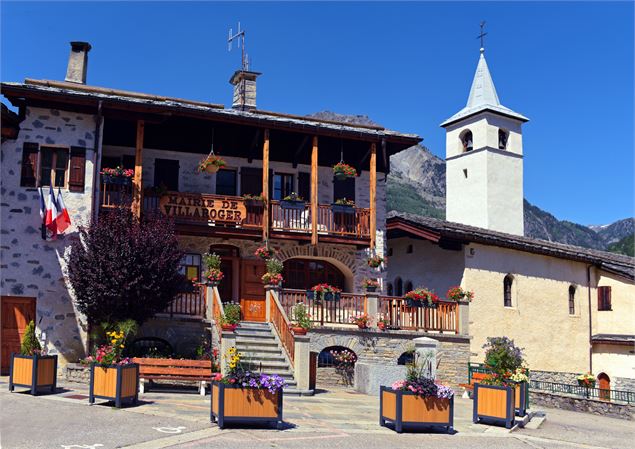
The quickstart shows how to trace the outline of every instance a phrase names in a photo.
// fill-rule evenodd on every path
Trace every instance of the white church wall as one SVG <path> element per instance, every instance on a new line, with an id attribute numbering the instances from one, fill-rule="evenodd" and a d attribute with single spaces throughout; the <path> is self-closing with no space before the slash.
<path id="1" fill-rule="evenodd" d="M 487 169 L 486 182 L 487 208 L 486 206 L 487 222 L 486 228 L 497 231 L 517 235 L 524 235 L 523 159 L 519 157 L 512 157 L 494 152 L 487 152 Z"/>
<path id="2" fill-rule="evenodd" d="M 508 133 L 508 138 L 507 145 L 505 150 L 519 155 L 523 155 L 521 122 L 517 120 L 512 119 L 491 113 L 484 113 L 488 124 L 487 128 L 486 145 L 491 148 L 499 149 L 499 137 L 498 133 L 499 129 L 505 129 Z"/>
<path id="3" fill-rule="evenodd" d="M 611 389 L 621 389 L 616 386 L 616 378 L 635 379 L 635 363 L 634 348 L 629 346 L 602 344 L 594 344 L 592 357 L 593 361 L 593 374 L 597 375 L 601 373 L 607 374 L 611 381 Z"/>
<path id="4" fill-rule="evenodd" d="M 628 281 L 623 278 L 605 271 L 597 270 L 597 286 L 611 286 L 611 311 L 597 311 L 597 292 L 592 297 L 592 305 L 594 308 L 593 334 L 612 334 L 635 335 L 635 283 L 632 281 Z M 629 316 L 631 319 L 624 319 Z"/>
<path id="5" fill-rule="evenodd" d="M 446 162 L 446 219 L 452 222 L 461 223 L 484 228 L 488 228 L 488 172 L 488 152 L 482 151 L 451 159 Z"/>

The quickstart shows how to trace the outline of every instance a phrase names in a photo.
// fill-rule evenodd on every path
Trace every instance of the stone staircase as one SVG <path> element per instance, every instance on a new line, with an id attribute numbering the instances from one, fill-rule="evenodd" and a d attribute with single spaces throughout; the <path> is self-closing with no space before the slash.
<path id="1" fill-rule="evenodd" d="M 275 332 L 269 323 L 241 322 L 235 330 L 236 338 L 236 348 L 240 354 L 241 352 L 243 361 L 251 364 L 254 370 L 261 371 L 266 374 L 277 374 L 285 380 L 286 385 L 284 390 L 286 394 L 306 394 L 307 392 L 300 391 L 296 388 L 297 384 L 293 373 L 293 369 L 281 344 Z"/>

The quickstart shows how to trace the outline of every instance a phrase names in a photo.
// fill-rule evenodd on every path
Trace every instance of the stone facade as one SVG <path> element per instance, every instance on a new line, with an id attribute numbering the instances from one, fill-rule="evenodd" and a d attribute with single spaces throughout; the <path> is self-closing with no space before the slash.
<path id="1" fill-rule="evenodd" d="M 556 394 L 531 390 L 530 393 L 530 401 L 531 407 L 541 406 L 594 414 L 599 415 L 622 419 L 635 420 L 635 405 L 633 405 L 582 398 L 563 394 Z"/>
<path id="2" fill-rule="evenodd" d="M 195 358 L 195 351 L 201 344 L 206 334 L 209 339 L 210 325 L 203 321 L 199 320 L 162 317 L 157 317 L 144 323 L 139 329 L 134 339 L 138 339 L 149 337 L 159 338 L 168 342 L 172 347 L 174 355 L 178 357 L 189 358 Z"/>
<path id="3" fill-rule="evenodd" d="M 0 242 L 1 247 L 0 290 L 2 295 L 30 297 L 36 298 L 36 318 L 37 332 L 50 354 L 58 354 L 60 370 L 68 361 L 75 361 L 85 355 L 84 349 L 86 343 L 85 320 L 75 309 L 65 276 L 66 266 L 64 257 L 77 233 L 77 225 L 88 223 L 91 218 L 95 155 L 94 151 L 96 124 L 94 116 L 51 109 L 34 108 L 28 107 L 17 140 L 9 140 L 2 142 L 0 188 L 2 219 Z M 75 146 L 86 148 L 85 185 L 84 193 L 62 189 L 63 198 L 72 220 L 72 226 L 66 230 L 64 235 L 55 240 L 42 240 L 40 228 L 41 224 L 39 194 L 36 188 L 20 186 L 22 154 L 25 142 L 68 148 Z"/>
<path id="4" fill-rule="evenodd" d="M 67 363 L 64 370 L 65 379 L 70 382 L 89 383 L 90 379 L 90 367 L 86 366 L 79 363 Z"/>

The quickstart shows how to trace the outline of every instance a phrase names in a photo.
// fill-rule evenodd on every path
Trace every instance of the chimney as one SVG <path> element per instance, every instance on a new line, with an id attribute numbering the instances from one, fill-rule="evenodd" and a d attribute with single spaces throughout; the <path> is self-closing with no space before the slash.
<path id="1" fill-rule="evenodd" d="M 75 42 L 70 42 L 71 50 L 68 62 L 67 71 L 65 81 L 75 83 L 82 84 L 86 83 L 88 57 L 88 53 L 92 47 L 88 42 L 83 42 L 73 41 Z"/>
<path id="2" fill-rule="evenodd" d="M 237 70 L 231 77 L 230 82 L 234 87 L 232 106 L 232 108 L 247 111 L 252 111 L 256 109 L 256 78 L 262 73 L 243 70 Z"/>

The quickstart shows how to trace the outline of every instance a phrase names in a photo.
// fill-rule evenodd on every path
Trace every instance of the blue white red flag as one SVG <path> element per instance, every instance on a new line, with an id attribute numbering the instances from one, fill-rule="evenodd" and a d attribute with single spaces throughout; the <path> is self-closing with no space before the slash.
<path id="1" fill-rule="evenodd" d="M 55 200 L 54 193 L 52 186 L 50 186 L 49 194 L 48 207 L 46 213 L 45 224 L 50 233 L 52 238 L 56 238 L 57 232 L 57 219 L 58 213 Z"/>
<path id="2" fill-rule="evenodd" d="M 70 216 L 64 203 L 63 198 L 61 193 L 61 189 L 58 188 L 57 202 L 56 205 L 58 213 L 56 220 L 56 224 L 58 232 L 62 233 L 70 226 L 71 222 Z"/>

